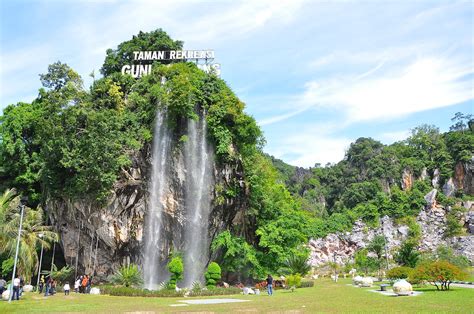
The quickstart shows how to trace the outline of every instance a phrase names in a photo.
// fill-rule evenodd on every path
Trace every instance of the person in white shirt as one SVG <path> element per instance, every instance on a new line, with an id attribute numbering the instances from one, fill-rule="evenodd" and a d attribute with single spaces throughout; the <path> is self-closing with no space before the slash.
<path id="1" fill-rule="evenodd" d="M 79 289 L 81 282 L 80 278 L 76 278 L 78 279 L 75 281 L 74 287 L 75 293 L 78 293 L 79 291 Z"/>
<path id="2" fill-rule="evenodd" d="M 15 300 L 15 296 L 16 296 L 16 300 L 19 300 L 20 284 L 20 280 L 18 277 L 13 280 L 13 289 L 12 300 Z"/>
<path id="3" fill-rule="evenodd" d="M 64 292 L 65 295 L 69 295 L 70 290 L 70 286 L 69 283 L 66 283 L 63 288 Z"/>

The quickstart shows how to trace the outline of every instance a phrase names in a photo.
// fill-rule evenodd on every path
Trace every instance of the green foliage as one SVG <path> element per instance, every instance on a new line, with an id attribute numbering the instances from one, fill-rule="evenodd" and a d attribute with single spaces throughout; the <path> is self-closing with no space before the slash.
<path id="1" fill-rule="evenodd" d="M 211 287 L 215 287 L 218 282 L 221 278 L 221 268 L 218 263 L 214 262 L 211 262 L 208 266 L 206 274 L 205 272 L 206 286 Z"/>
<path id="2" fill-rule="evenodd" d="M 288 257 L 285 262 L 285 265 L 287 269 L 289 274 L 299 274 L 303 276 L 305 276 L 311 270 L 311 266 L 308 263 L 308 254 L 309 253 L 305 252 L 302 254 L 294 254 Z"/>
<path id="3" fill-rule="evenodd" d="M 138 35 L 134 36 L 131 40 L 122 43 L 118 45 L 117 49 L 108 49 L 106 52 L 106 57 L 103 65 L 100 71 L 104 76 L 108 76 L 113 73 L 120 72 L 123 65 L 132 63 L 134 57 L 133 52 L 136 51 L 151 51 L 174 50 L 181 50 L 184 42 L 178 41 L 173 41 L 162 29 L 158 29 L 150 32 L 144 32 L 140 31 Z M 171 61 L 163 61 L 164 64 Z"/>
<path id="4" fill-rule="evenodd" d="M 286 278 L 286 286 L 293 291 L 298 287 L 302 286 L 301 285 L 301 281 L 302 279 L 300 274 L 291 274 L 293 275 L 288 275 Z"/>
<path id="5" fill-rule="evenodd" d="M 115 274 L 110 276 L 109 279 L 110 282 L 121 285 L 126 287 L 139 286 L 142 282 L 142 278 L 141 273 L 137 265 L 131 264 L 127 266 L 123 266 L 118 270 L 117 270 Z"/>
<path id="6" fill-rule="evenodd" d="M 456 254 L 452 248 L 448 246 L 440 245 L 436 250 L 432 257 L 432 260 L 441 261 L 445 261 L 450 263 L 462 269 L 463 269 L 467 268 L 470 264 L 469 260 L 466 256 Z"/>
<path id="7" fill-rule="evenodd" d="M 368 256 L 368 250 L 366 249 L 362 249 L 358 251 L 357 251 L 354 257 L 355 265 L 360 269 L 362 269 L 366 276 L 369 272 L 370 272 L 378 268 L 379 266 L 378 261 L 374 258 Z"/>
<path id="8" fill-rule="evenodd" d="M 26 279 L 30 279 L 36 267 L 39 259 L 37 249 L 42 244 L 46 249 L 50 248 L 50 242 L 59 240 L 58 234 L 52 231 L 50 226 L 45 226 L 42 208 L 32 209 L 25 206 L 23 217 L 22 232 L 20 237 L 19 256 L 17 268 L 19 274 Z M 0 254 L 9 257 L 14 257 L 16 250 L 18 232 L 20 221 L 20 196 L 16 194 L 15 190 L 6 190 L 0 197 Z"/>
<path id="9" fill-rule="evenodd" d="M 175 289 L 176 285 L 179 280 L 183 279 L 184 269 L 183 262 L 181 256 L 176 256 L 171 259 L 172 260 L 168 263 L 167 268 L 171 275 L 170 279 L 168 283 L 168 288 L 171 289 Z"/>
<path id="10" fill-rule="evenodd" d="M 392 281 L 400 279 L 407 279 L 413 276 L 414 268 L 403 266 L 400 267 L 395 267 L 391 269 L 387 272 L 386 277 Z"/>
<path id="11" fill-rule="evenodd" d="M 263 276 L 264 272 L 257 257 L 257 250 L 243 239 L 244 238 L 234 236 L 227 230 L 219 234 L 212 243 L 211 248 L 214 252 L 218 251 L 222 252 L 222 260 L 221 265 L 224 271 L 233 272 L 246 277 L 259 277 Z"/>
<path id="12" fill-rule="evenodd" d="M 46 270 L 42 271 L 41 274 L 46 275 L 48 275 L 55 280 L 56 280 L 61 283 L 65 281 L 72 276 L 73 272 L 74 272 L 74 268 L 67 265 L 58 270 L 56 265 L 54 263 L 52 266 L 52 271 Z"/>
<path id="13" fill-rule="evenodd" d="M 14 258 L 12 257 L 10 257 L 2 261 L 1 270 L 2 277 L 6 277 L 12 273 L 14 265 Z"/>
<path id="14" fill-rule="evenodd" d="M 408 267 L 413 268 L 417 265 L 420 255 L 420 254 L 417 249 L 417 245 L 415 241 L 405 240 L 407 241 L 403 242 L 398 252 L 395 254 L 394 259 L 398 264 L 404 266 Z"/>
<path id="15" fill-rule="evenodd" d="M 466 211 L 464 207 L 458 206 L 454 206 L 448 213 L 446 217 L 446 229 L 444 235 L 447 238 L 461 235 L 465 233 L 461 219 L 465 212 Z"/>
<path id="16" fill-rule="evenodd" d="M 462 280 L 468 277 L 467 273 L 463 271 L 458 267 L 446 261 L 437 261 L 435 262 L 423 263 L 417 266 L 411 278 L 415 281 L 418 282 L 426 281 L 437 288 L 437 290 L 449 290 L 451 282 L 455 280 Z"/>

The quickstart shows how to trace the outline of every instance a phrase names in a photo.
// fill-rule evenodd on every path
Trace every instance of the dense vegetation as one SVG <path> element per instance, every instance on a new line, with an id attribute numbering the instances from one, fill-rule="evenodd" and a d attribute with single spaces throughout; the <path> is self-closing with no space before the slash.
<path id="1" fill-rule="evenodd" d="M 385 145 L 371 138 L 360 138 L 351 144 L 343 160 L 335 164 L 329 164 L 324 167 L 318 164 L 308 170 L 291 166 L 277 159 L 270 157 L 275 167 L 279 170 L 280 180 L 285 183 L 295 200 L 300 203 L 302 208 L 315 217 L 314 236 L 321 237 L 328 233 L 350 229 L 355 220 L 361 219 L 370 225 L 376 225 L 381 217 L 385 215 L 399 219 L 416 215 L 426 204 L 424 197 L 432 188 L 431 178 L 438 172 L 440 189 L 452 176 L 456 163 L 469 163 L 474 153 L 474 121 L 472 116 L 459 113 L 452 119 L 454 123 L 449 132 L 441 133 L 435 126 L 423 125 L 412 130 L 411 136 L 406 140 L 389 145 Z M 453 197 L 448 198 L 442 193 L 437 193 L 437 202 L 444 205 L 454 205 L 458 199 L 473 197 L 465 194 L 459 188 Z M 462 229 L 456 216 L 461 209 L 456 206 L 448 218 L 450 225 L 448 237 L 459 233 Z M 413 187 L 403 187 L 401 181 L 403 171 L 413 175 Z"/>
<path id="2" fill-rule="evenodd" d="M 278 272 L 290 260 L 305 260 L 308 252 L 300 246 L 311 236 L 321 237 L 330 232 L 350 229 L 355 220 L 360 218 L 370 224 L 377 224 L 379 216 L 384 215 L 400 218 L 416 214 L 424 205 L 423 197 L 430 189 L 430 183 L 418 179 L 411 189 L 401 190 L 399 180 L 404 169 L 408 169 L 418 178 L 425 168 L 428 175 L 439 169 L 441 185 L 451 176 L 456 163 L 470 161 L 474 144 L 472 116 L 457 115 L 452 131 L 442 134 L 434 126 L 423 126 L 416 128 L 408 140 L 386 146 L 370 138 L 360 138 L 351 145 L 343 161 L 325 167 L 317 166 L 308 170 L 295 168 L 262 154 L 264 141 L 261 130 L 252 117 L 244 113 L 244 105 L 222 79 L 199 70 L 194 63 L 178 62 L 166 64 L 156 63 L 151 74 L 137 80 L 120 73 L 121 66 L 132 61 L 132 51 L 181 49 L 182 42 L 172 40 L 162 29 L 147 33 L 141 33 L 114 49 L 109 49 L 101 71 L 104 76 L 94 81 L 90 89 L 85 89 L 81 77 L 65 63 L 57 62 L 49 66 L 46 74 L 40 75 L 42 85 L 37 98 L 30 103 L 19 103 L 8 106 L 0 118 L 0 191 L 13 188 L 28 196 L 32 207 L 44 203 L 47 198 L 84 199 L 100 204 L 105 202 L 117 180 L 126 175 L 136 153 L 151 144 L 156 108 L 166 108 L 168 126 L 185 142 L 184 131 L 178 128 L 187 119 L 195 119 L 201 114 L 206 117 L 210 139 L 215 147 L 217 163 L 236 163 L 243 166 L 248 200 L 243 225 L 230 227 L 216 236 L 211 248 L 221 257 L 218 261 L 224 272 L 235 272 L 244 277 L 262 277 L 268 272 Z M 215 187 L 225 198 L 239 197 L 239 187 L 236 181 L 235 186 Z M 450 202 L 439 193 L 439 202 Z M 464 197 L 459 191 L 457 197 Z"/>

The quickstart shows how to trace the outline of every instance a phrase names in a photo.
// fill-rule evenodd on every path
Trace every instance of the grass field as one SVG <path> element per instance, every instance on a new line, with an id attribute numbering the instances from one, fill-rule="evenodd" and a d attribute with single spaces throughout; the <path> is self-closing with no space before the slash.
<path id="1" fill-rule="evenodd" d="M 316 313 L 320 312 L 369 313 L 377 312 L 392 313 L 474 313 L 474 289 L 460 288 L 454 288 L 447 292 L 439 292 L 431 288 L 417 289 L 425 293 L 415 297 L 390 297 L 367 291 L 374 288 L 358 288 L 349 286 L 350 280 L 342 280 L 337 284 L 325 279 L 316 281 L 314 288 L 302 288 L 293 292 L 281 290 L 277 290 L 274 296 L 260 295 L 245 296 L 241 295 L 215 297 L 219 298 L 233 298 L 249 300 L 249 302 L 210 305 L 193 305 L 182 307 L 172 307 L 171 304 L 179 304 L 178 300 L 192 299 L 196 298 L 156 298 L 100 296 L 71 294 L 70 296 L 57 295 L 46 298 L 34 293 L 26 294 L 23 300 L 10 303 L 0 301 L 0 313 L 57 312 L 93 312 L 118 313 L 122 312 L 173 313 Z"/>

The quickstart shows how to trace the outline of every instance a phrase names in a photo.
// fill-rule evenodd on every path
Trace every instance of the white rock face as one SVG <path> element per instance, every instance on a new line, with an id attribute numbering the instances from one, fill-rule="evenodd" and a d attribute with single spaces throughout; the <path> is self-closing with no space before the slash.
<path id="1" fill-rule="evenodd" d="M 10 290 L 5 290 L 2 294 L 2 298 L 4 301 L 8 301 L 10 294 Z"/>
<path id="2" fill-rule="evenodd" d="M 358 250 L 366 247 L 375 236 L 383 234 L 386 240 L 387 250 L 389 253 L 389 259 L 394 257 L 390 254 L 408 237 L 409 229 L 407 225 L 395 225 L 395 221 L 387 216 L 380 218 L 380 227 L 374 229 L 369 227 L 362 221 L 356 221 L 351 232 L 345 232 L 328 234 L 325 238 L 311 239 L 308 244 L 311 252 L 309 260 L 309 264 L 314 267 L 318 267 L 328 263 L 336 261 L 339 265 L 343 265 L 349 261 L 353 261 L 354 254 Z M 424 251 L 434 251 L 439 245 L 449 245 L 459 254 L 465 256 L 472 262 L 474 262 L 474 210 L 465 214 L 464 221 L 468 228 L 470 234 L 446 239 L 444 235 L 446 228 L 446 217 L 447 211 L 433 203 L 433 207 L 428 207 L 420 212 L 416 218 L 416 221 L 421 228 L 421 240 L 418 249 Z M 470 209 L 473 204 L 466 202 L 462 205 Z M 427 199 L 431 201 L 434 194 L 430 192 L 432 195 Z"/>
<path id="3" fill-rule="evenodd" d="M 91 288 L 90 293 L 91 294 L 96 295 L 100 295 L 100 289 L 95 287 L 93 288 Z"/>
<path id="4" fill-rule="evenodd" d="M 23 288 L 23 292 L 29 292 L 33 291 L 33 286 L 31 285 L 25 285 Z"/>
<path id="5" fill-rule="evenodd" d="M 363 277 L 361 281 L 361 287 L 372 287 L 373 283 L 373 279 L 369 277 Z"/>
<path id="6" fill-rule="evenodd" d="M 412 294 L 413 293 L 413 289 L 411 284 L 404 279 L 402 279 L 395 282 L 392 288 L 393 288 L 393 292 L 400 296 L 407 296 Z"/>

